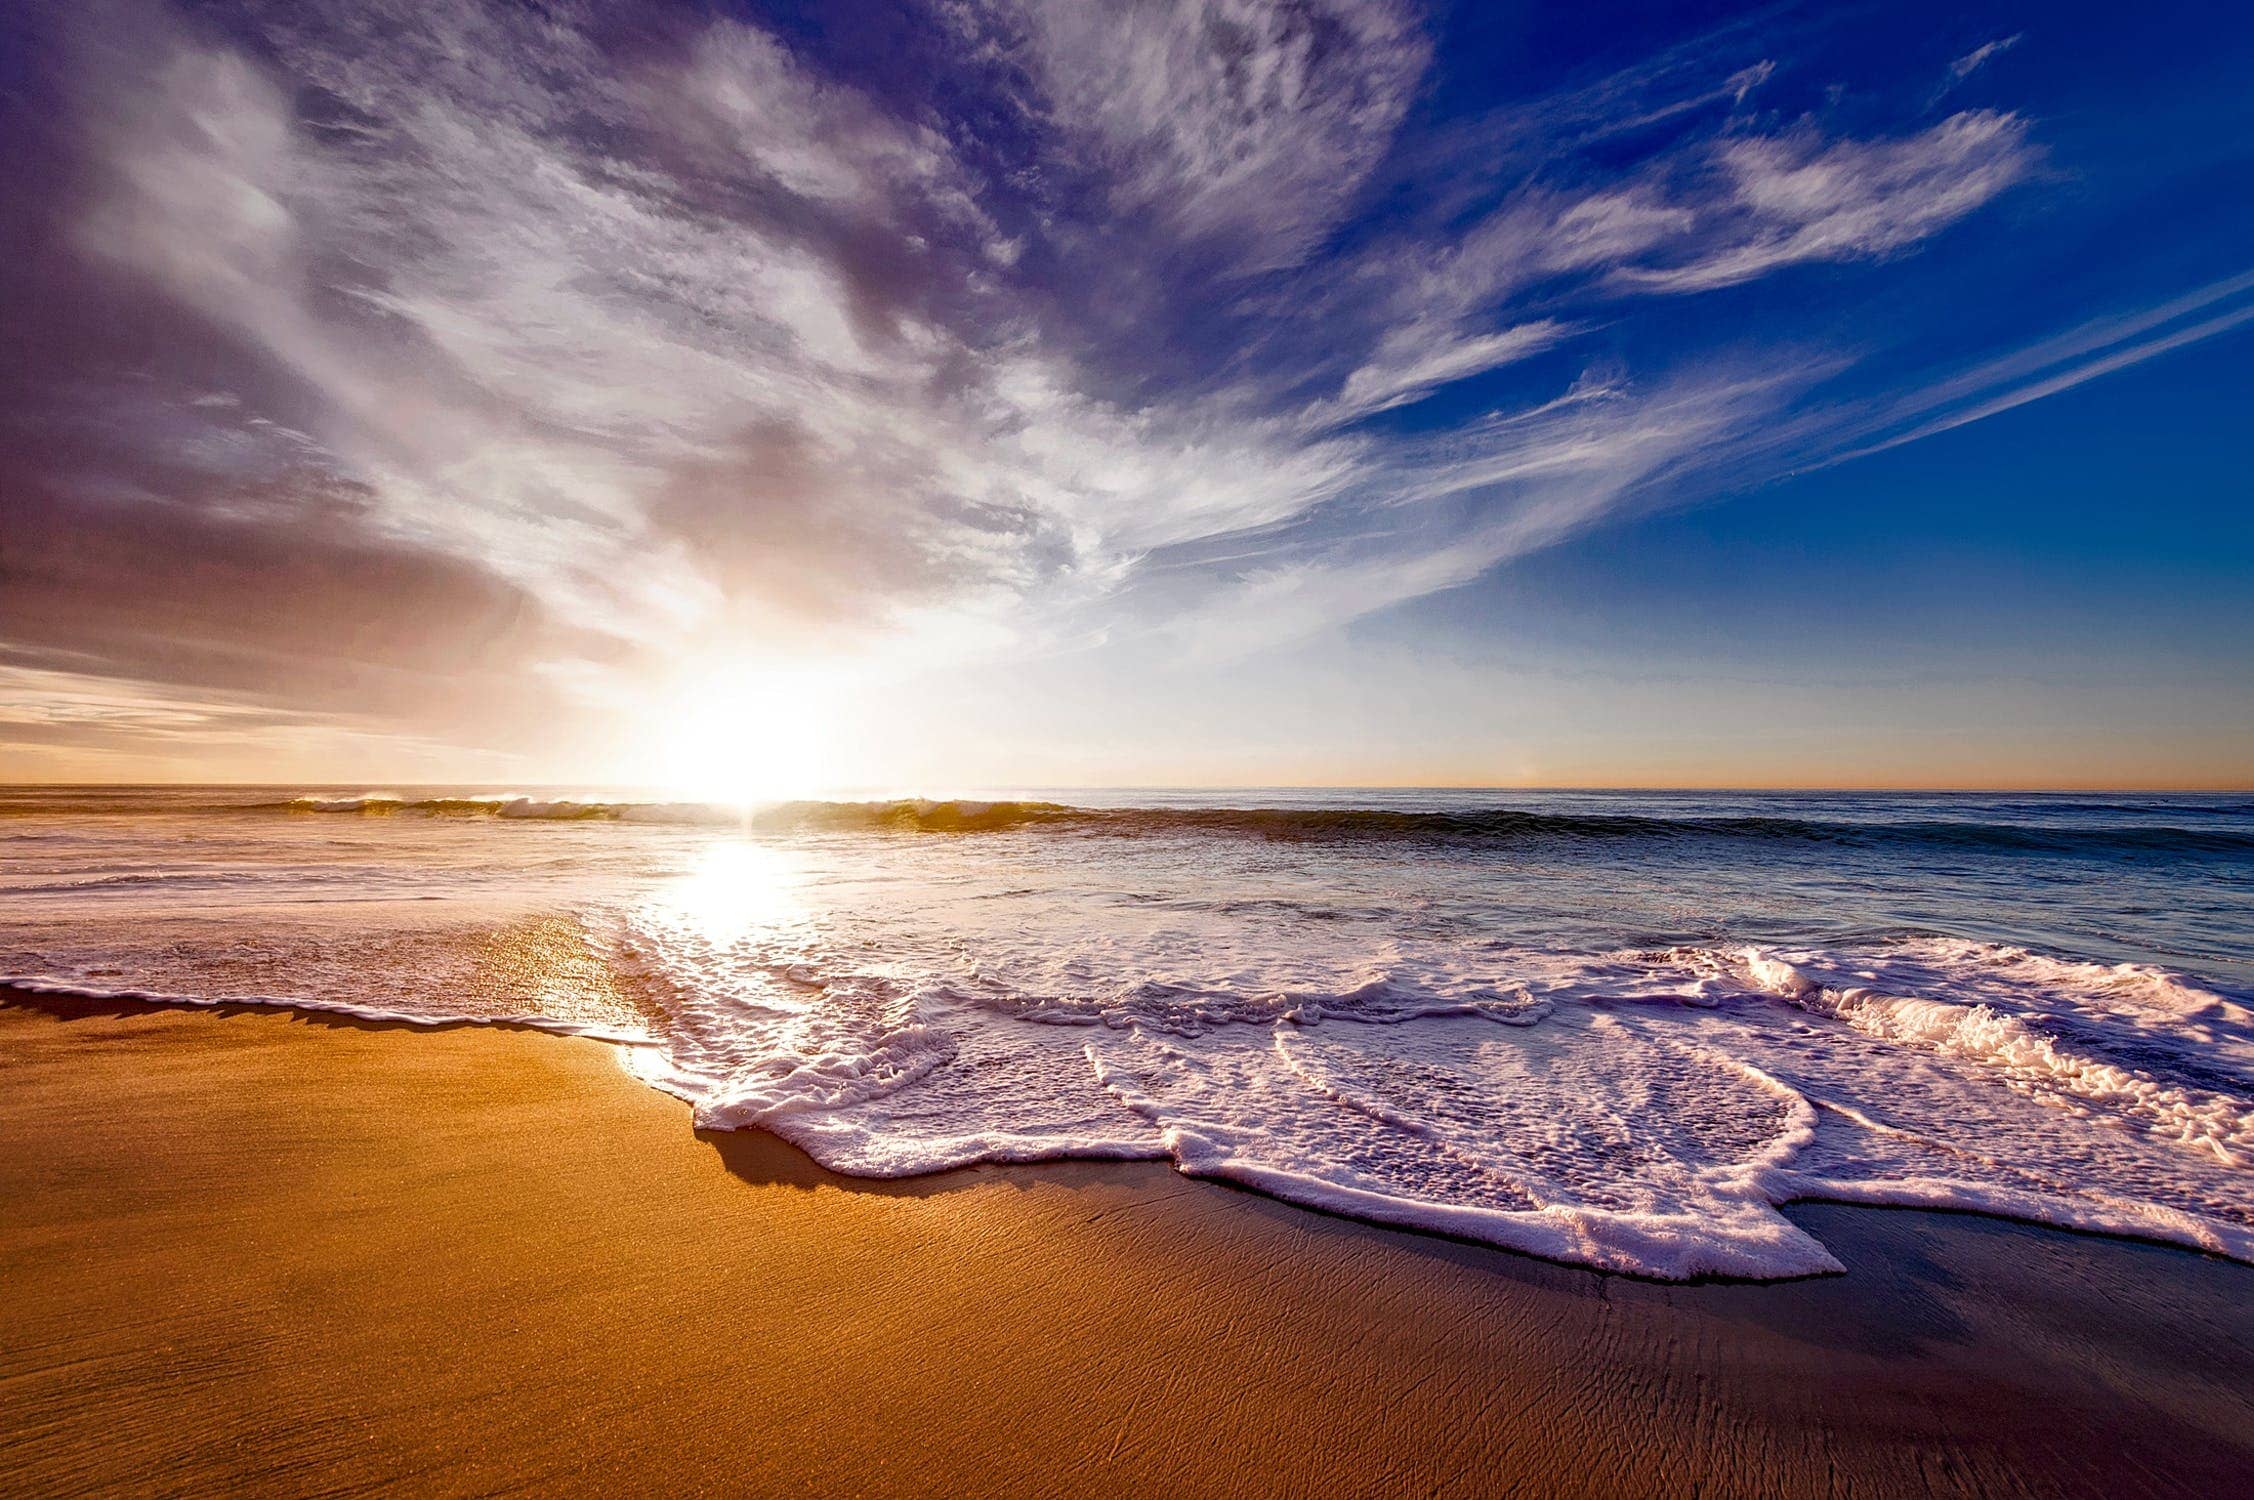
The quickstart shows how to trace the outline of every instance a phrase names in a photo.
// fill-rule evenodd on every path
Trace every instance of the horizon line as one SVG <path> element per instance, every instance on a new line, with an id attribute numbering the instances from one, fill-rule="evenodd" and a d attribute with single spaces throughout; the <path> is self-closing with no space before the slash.
<path id="1" fill-rule="evenodd" d="M 937 800 L 958 796 L 1036 792 L 1352 792 L 1784 793 L 1843 794 L 2083 795 L 2102 793 L 2152 795 L 2254 795 L 2254 782 L 2202 785 L 2107 783 L 1737 783 L 1395 782 L 1201 782 L 1033 783 L 974 785 L 942 793 L 863 787 L 826 788 L 822 793 L 746 799 L 707 796 L 645 783 L 586 781 L 412 780 L 362 778 L 345 781 L 263 780 L 44 780 L 0 781 L 0 790 L 69 789 L 145 790 L 224 789 L 374 790 L 379 788 L 637 792 L 660 794 L 688 802 L 771 804 L 849 800 Z"/>

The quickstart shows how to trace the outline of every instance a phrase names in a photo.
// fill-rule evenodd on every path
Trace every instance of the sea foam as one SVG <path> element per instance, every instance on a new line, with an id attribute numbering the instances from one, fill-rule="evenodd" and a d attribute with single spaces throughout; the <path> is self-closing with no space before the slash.
<path id="1" fill-rule="evenodd" d="M 2057 924 L 2066 891 L 2091 936 L 2145 929 L 2155 941 L 2244 943 L 2238 814 L 2211 816 L 2202 849 L 2160 857 L 2117 836 L 2126 816 L 2195 824 L 2199 808 L 2100 805 L 2040 816 L 2042 838 L 1941 837 L 1934 804 L 1885 811 L 1914 837 L 1812 838 L 1855 808 L 1698 805 L 1699 832 L 1623 833 L 1650 813 L 1545 804 L 1514 825 L 1487 808 L 1079 810 L 1040 800 L 801 807 L 765 829 L 638 812 L 667 804 L 486 793 L 402 798 L 248 796 L 185 844 L 174 827 L 65 810 L 21 813 L 0 853 L 0 965 L 20 991 L 167 1004 L 287 1006 L 389 1024 L 501 1023 L 614 1042 L 634 1076 L 687 1102 L 699 1129 L 773 1131 L 837 1172 L 874 1178 L 1071 1157 L 1148 1158 L 1314 1208 L 1647 1277 L 1789 1277 L 1839 1269 L 1830 1252 L 1778 1210 L 1806 1198 L 1970 1209 L 2154 1239 L 2254 1261 L 2254 1030 L 2245 993 L 2166 964 L 1923 929 L 1911 914 L 1938 909 L 1970 926 Z M 1859 912 L 1811 933 L 1798 914 L 1851 890 Z M 2032 861 L 2045 861 L 2041 908 L 2018 905 Z M 2063 855 L 2083 824 L 2114 830 Z M 1984 804 L 1977 828 L 2020 815 Z"/>

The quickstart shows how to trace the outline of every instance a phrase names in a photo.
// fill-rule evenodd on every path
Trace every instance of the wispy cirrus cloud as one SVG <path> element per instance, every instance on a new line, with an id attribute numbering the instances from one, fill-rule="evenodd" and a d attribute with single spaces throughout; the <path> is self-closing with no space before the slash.
<path id="1" fill-rule="evenodd" d="M 1021 102 L 1068 172 L 1092 178 L 1111 216 L 1124 225 L 1149 215 L 1181 242 L 1219 244 L 1241 273 L 1298 263 L 1338 224 L 1366 178 L 1387 153 L 1431 59 L 1431 44 L 1414 9 L 1399 0 L 1317 0 L 1299 5 L 1253 0 L 1124 0 L 1118 5 L 1087 6 L 1001 0 L 964 11 L 974 32 L 1022 68 L 1028 84 Z"/>
<path id="2" fill-rule="evenodd" d="M 1295 527 L 1242 539 L 1216 560 L 1186 557 L 1175 571 L 1158 571 L 1151 589 L 1159 631 L 1207 659 L 1245 656 L 1417 597 L 1467 584 L 1509 561 L 1564 540 L 1641 503 L 1657 503 L 1697 476 L 1729 470 L 1761 423 L 1821 370 L 1794 371 L 1709 371 L 1643 387 L 1620 380 L 1586 379 L 1531 410 L 1492 414 L 1455 430 L 1390 449 L 1362 502 L 1311 514 Z"/>
<path id="3" fill-rule="evenodd" d="M 1966 79 L 1996 57 L 2016 46 L 2023 38 L 2022 32 L 2013 34 L 1987 42 L 1952 60 L 1947 69 L 1948 75 L 1953 82 Z"/>
<path id="4" fill-rule="evenodd" d="M 1677 263 L 1623 266 L 1616 274 L 1627 285 L 1653 292 L 1694 292 L 1737 284 L 1798 263 L 1878 258 L 1914 247 L 2027 177 L 2037 161 L 2025 120 L 2008 113 L 1968 110 L 1914 136 L 1877 140 L 1828 140 L 1806 127 L 1771 136 L 1737 137 L 1719 144 L 1713 156 L 1722 187 L 1706 205 L 1701 219 L 1710 227 L 1711 241 Z"/>
<path id="5" fill-rule="evenodd" d="M 2211 283 L 2148 308 L 2109 315 L 1877 403 L 1857 413 L 1844 435 L 1851 439 L 1825 455 L 1824 463 L 1842 463 L 1990 418 L 2173 351 L 2212 339 L 2254 322 L 2254 271 Z"/>
<path id="6" fill-rule="evenodd" d="M 777 27 L 664 5 L 624 18 L 599 6 L 105 3 L 47 15 L 39 36 L 58 80 L 48 281 L 13 294 L 47 324 L 40 443 L 22 448 L 8 482 L 37 500 L 6 518 L 11 601 L 0 635 L 58 671 L 303 703 L 354 702 L 375 720 L 477 740 L 560 683 L 575 701 L 630 695 L 665 664 L 713 650 L 817 651 L 952 636 L 1019 653 L 1121 635 L 1243 648 L 1290 639 L 1480 575 L 1518 555 L 1693 487 L 1730 457 L 1771 461 L 1776 418 L 1845 358 L 1797 346 L 1703 348 L 1645 363 L 1587 342 L 1657 306 L 1791 272 L 1904 257 L 2034 175 L 2042 151 L 2031 121 L 1997 109 L 1873 133 L 1824 116 L 1753 113 L 1778 87 L 1774 37 L 1734 34 L 1527 102 L 1453 140 L 1499 143 L 1426 172 L 1435 51 L 1426 16 L 1391 0 L 1074 5 L 985 0 L 934 8 L 915 70 L 948 86 L 892 93 Z M 160 551 L 192 561 L 144 610 L 96 608 Z M 491 667 L 482 689 L 433 686 L 449 659 Z M 146 316 L 74 321 L 68 308 L 99 301 Z"/>

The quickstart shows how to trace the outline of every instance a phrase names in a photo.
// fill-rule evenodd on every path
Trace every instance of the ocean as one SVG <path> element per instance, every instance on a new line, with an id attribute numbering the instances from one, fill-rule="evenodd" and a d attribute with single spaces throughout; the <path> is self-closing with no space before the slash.
<path id="1" fill-rule="evenodd" d="M 957 800 L 800 803 L 749 809 L 580 790 L 37 787 L 0 790 L 0 982 L 19 992 L 344 1012 L 404 1026 L 501 1023 L 606 1039 L 635 1076 L 690 1103 L 700 1130 L 768 1129 L 839 1173 L 880 1178 L 1065 1157 L 1155 1158 L 1309 1207 L 1651 1277 L 1790 1277 L 1839 1269 L 1827 1248 L 1776 1210 L 1799 1199 L 1953 1207 L 2254 1257 L 2254 798 L 2239 796 L 1400 791 L 1038 792 Z"/>

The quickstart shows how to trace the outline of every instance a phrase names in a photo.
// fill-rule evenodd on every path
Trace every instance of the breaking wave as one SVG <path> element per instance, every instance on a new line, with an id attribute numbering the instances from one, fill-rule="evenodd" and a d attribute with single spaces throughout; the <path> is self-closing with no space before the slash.
<path id="1" fill-rule="evenodd" d="M 634 1076 L 687 1102 L 699 1128 L 769 1130 L 839 1173 L 890 1178 L 994 1162 L 1145 1157 L 1312 1207 L 1650 1277 L 1791 1276 L 1838 1269 L 1831 1253 L 1778 1209 L 1811 1198 L 1968 1209 L 2158 1240 L 2254 1262 L 2253 824 L 2242 798 L 1853 797 L 1399 794 L 1390 808 L 1279 791 L 1264 808 L 1139 796 L 1127 807 L 1027 798 L 792 803 L 760 808 L 518 791 L 285 789 L 0 791 L 0 808 L 48 812 L 0 837 L 0 968 L 20 1001 L 283 1007 L 392 1025 L 521 1025 L 613 1042 Z"/>
<path id="2" fill-rule="evenodd" d="M 1925 937 L 1853 953 L 1706 948 L 1515 956 L 1511 1004 L 1457 1006 L 1424 979 L 1315 996 L 1185 994 L 1183 1006 L 1077 1012 L 999 1002 L 912 966 L 708 943 L 662 912 L 628 911 L 597 927 L 610 964 L 650 1002 L 647 1027 L 608 1026 L 541 1015 L 107 988 L 42 975 L 0 979 L 19 992 L 174 1005 L 266 1005 L 424 1027 L 468 1023 L 518 1026 L 614 1041 L 635 1076 L 690 1103 L 699 1129 L 772 1131 L 841 1174 L 896 1178 L 991 1162 L 1147 1157 L 1315 1208 L 1657 1279 L 1799 1276 L 1841 1269 L 1829 1251 L 1777 1209 L 1806 1198 L 1955 1208 L 2147 1238 L 2254 1262 L 2254 1080 L 2208 1089 L 2131 1060 L 2139 1028 L 2198 1017 L 2209 1045 L 2240 1071 L 2254 1058 L 2245 1003 L 2159 969 L 2048 958 L 2008 946 Z M 2054 1021 L 2112 1019 L 2097 1045 L 2068 1046 Z"/>
<path id="3" fill-rule="evenodd" d="M 1343 841 L 1481 844 L 1709 841 L 1854 849 L 1918 848 L 2139 857 L 2254 854 L 2254 832 L 2239 825 L 2249 804 L 2217 800 L 2150 805 L 2073 802 L 2039 804 L 2041 819 L 1541 811 L 1493 807 L 1428 810 L 1360 807 L 1084 806 L 1041 800 L 908 799 L 792 802 L 750 805 L 696 801 L 546 797 L 527 793 L 418 795 L 368 792 L 178 802 L 163 809 L 176 816 L 311 815 L 584 823 L 608 822 L 735 829 L 760 833 L 890 833 L 955 835 L 1048 832 L 1089 836 L 1206 836 L 1288 842 Z M 106 798 L 17 795 L 0 802 L 0 816 L 75 816 L 148 810 Z M 2126 821 L 2124 816 L 2163 810 L 2176 821 Z"/>

